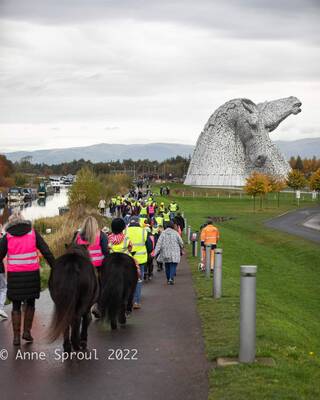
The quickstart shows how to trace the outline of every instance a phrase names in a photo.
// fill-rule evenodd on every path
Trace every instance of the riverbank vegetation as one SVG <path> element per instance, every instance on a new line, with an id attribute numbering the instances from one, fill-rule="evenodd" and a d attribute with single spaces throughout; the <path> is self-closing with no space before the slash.
<path id="1" fill-rule="evenodd" d="M 92 168 L 84 167 L 77 174 L 75 183 L 73 184 L 68 193 L 70 207 L 86 206 L 91 207 L 97 207 L 100 199 L 110 200 L 111 197 L 115 195 L 121 195 L 128 192 L 129 187 L 132 185 L 132 180 L 128 175 L 122 174 L 117 174 L 113 175 L 107 174 L 103 174 L 97 175 Z"/>
<path id="2" fill-rule="evenodd" d="M 131 178 L 126 175 L 121 174 L 113 175 L 96 175 L 93 170 L 86 167 L 78 172 L 76 181 L 69 190 L 68 195 L 69 200 L 68 204 L 70 211 L 63 215 L 49 218 L 42 218 L 35 221 L 34 226 L 44 237 L 55 257 L 59 257 L 64 253 L 66 244 L 70 244 L 73 238 L 74 234 L 80 227 L 84 219 L 90 215 L 96 218 L 101 229 L 110 224 L 109 220 L 98 212 L 98 204 L 100 199 L 110 200 L 111 196 L 127 193 L 131 183 Z M 48 278 L 50 271 L 43 260 L 42 281 L 42 288 L 46 288 Z"/>
<path id="3" fill-rule="evenodd" d="M 221 234 L 219 245 L 223 250 L 223 297 L 219 300 L 212 300 L 212 281 L 207 279 L 198 269 L 199 258 L 191 257 L 191 245 L 188 250 L 188 257 L 192 270 L 198 309 L 200 314 L 208 359 L 212 366 L 209 373 L 210 391 L 209 399 L 247 400 L 266 399 L 311 399 L 320 398 L 320 355 L 320 322 L 318 316 L 320 304 L 318 290 L 320 283 L 320 250 L 317 244 L 265 227 L 263 222 L 296 207 L 292 201 L 292 195 L 284 193 L 278 210 L 276 203 L 256 213 L 252 213 L 252 198 L 245 196 L 241 197 L 186 197 L 178 196 L 158 198 L 167 203 L 174 198 L 184 212 L 193 231 L 199 230 L 208 217 L 234 217 L 217 225 Z M 214 361 L 221 356 L 237 357 L 239 349 L 239 317 L 240 265 L 257 265 L 257 357 L 272 357 L 276 363 L 274 367 L 258 365 L 240 365 L 218 369 L 214 368 Z M 175 185 L 173 192 L 193 189 Z M 305 199 L 305 205 L 314 205 L 315 203 Z"/>

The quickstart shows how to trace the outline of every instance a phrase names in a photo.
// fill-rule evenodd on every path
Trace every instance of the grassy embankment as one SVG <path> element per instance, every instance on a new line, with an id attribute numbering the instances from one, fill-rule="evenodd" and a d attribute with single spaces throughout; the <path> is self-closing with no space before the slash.
<path id="1" fill-rule="evenodd" d="M 252 199 L 236 195 L 229 199 L 227 192 L 225 198 L 206 198 L 205 190 L 188 189 L 196 192 L 194 198 L 181 196 L 183 188 L 176 184 L 173 188 L 177 195 L 173 196 L 185 213 L 189 223 L 195 231 L 205 220 L 207 216 L 231 216 L 235 219 L 219 224 L 221 239 L 219 246 L 223 248 L 223 298 L 214 301 L 211 295 L 212 282 L 207 280 L 197 269 L 198 259 L 192 258 L 190 248 L 188 258 L 192 269 L 197 298 L 197 304 L 202 323 L 208 360 L 213 361 L 220 356 L 237 356 L 239 345 L 239 298 L 240 282 L 239 269 L 240 265 L 257 265 L 257 356 L 268 356 L 275 360 L 277 366 L 271 367 L 256 365 L 242 365 L 218 369 L 212 368 L 209 374 L 210 390 L 209 399 L 219 400 L 282 399 L 320 399 L 320 322 L 319 318 L 320 300 L 319 292 L 320 282 L 320 245 L 290 235 L 266 228 L 263 223 L 267 219 L 285 212 L 295 207 L 292 194 L 281 194 L 280 209 L 273 195 L 269 196 L 268 208 L 252 213 Z M 303 206 L 313 204 L 305 199 Z M 170 200 L 163 198 L 166 203 Z"/>

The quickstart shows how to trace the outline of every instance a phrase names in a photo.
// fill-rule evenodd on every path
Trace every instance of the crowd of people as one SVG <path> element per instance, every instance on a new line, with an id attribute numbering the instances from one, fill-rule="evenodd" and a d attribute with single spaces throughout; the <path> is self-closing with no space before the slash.
<path id="1" fill-rule="evenodd" d="M 145 193 L 141 188 L 136 188 L 126 195 L 113 197 L 109 204 L 109 211 L 112 218 L 111 229 L 107 230 L 100 228 L 96 219 L 92 216 L 87 217 L 71 239 L 75 244 L 87 246 L 91 260 L 97 273 L 98 282 L 101 278 L 102 266 L 108 267 L 103 262 L 109 253 L 118 252 L 127 254 L 134 259 L 139 278 L 135 292 L 133 309 L 141 308 L 141 297 L 143 282 L 153 278 L 153 264 L 156 263 L 158 271 L 165 270 L 165 274 L 168 285 L 174 285 L 177 273 L 177 269 L 184 247 L 181 236 L 185 225 L 185 221 L 179 210 L 178 204 L 173 200 L 166 206 L 163 201 L 158 204 L 149 188 Z M 4 304 L 7 297 L 12 303 L 12 315 L 13 341 L 14 345 L 20 345 L 21 340 L 22 312 L 24 311 L 22 338 L 27 342 L 33 342 L 31 331 L 35 310 L 35 301 L 40 295 L 40 265 L 39 256 L 40 252 L 50 267 L 54 268 L 55 258 L 48 245 L 40 233 L 35 230 L 30 221 L 25 220 L 18 210 L 10 216 L 6 225 L 1 229 L 2 235 L 0 242 L 0 319 L 5 319 L 9 317 L 4 310 Z M 98 208 L 103 215 L 106 211 L 106 201 L 102 199 L 99 203 Z M 101 316 L 97 303 L 92 310 L 93 315 L 98 318 Z"/>
<path id="2" fill-rule="evenodd" d="M 185 227 L 185 221 L 179 210 L 178 205 L 173 199 L 166 207 L 164 201 L 158 204 L 150 190 L 144 193 L 138 188 L 135 190 L 131 190 L 128 196 L 121 196 L 113 197 L 109 204 L 109 211 L 115 221 L 121 219 L 127 227 L 125 231 L 127 236 L 134 243 L 138 241 L 145 244 L 145 251 L 143 251 L 143 257 L 136 253 L 133 257 L 139 260 L 141 278 L 138 284 L 138 293 L 141 288 L 141 280 L 151 280 L 153 275 L 153 268 L 154 260 L 156 260 L 158 272 L 165 268 L 168 285 L 173 285 L 175 280 L 175 273 L 172 272 L 180 261 L 180 257 L 183 251 L 182 232 Z M 139 295 L 135 300 L 134 308 L 141 308 Z M 141 239 L 142 231 L 145 232 L 146 238 Z M 137 228 L 134 231 L 136 236 L 132 238 L 133 228 Z"/>

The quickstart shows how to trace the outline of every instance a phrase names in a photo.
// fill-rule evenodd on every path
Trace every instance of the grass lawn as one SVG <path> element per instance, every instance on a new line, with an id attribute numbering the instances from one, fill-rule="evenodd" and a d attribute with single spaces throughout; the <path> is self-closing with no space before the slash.
<path id="1" fill-rule="evenodd" d="M 319 316 L 320 304 L 320 245 L 267 228 L 262 224 L 265 220 L 295 207 L 291 195 L 283 194 L 279 209 L 273 196 L 269 201 L 267 209 L 253 213 L 251 199 L 243 197 L 207 198 L 198 190 L 195 198 L 180 196 L 179 185 L 175 185 L 174 190 L 178 195 L 173 197 L 184 211 L 190 225 L 196 231 L 208 216 L 231 216 L 235 218 L 217 225 L 222 233 L 219 247 L 223 248 L 223 298 L 214 301 L 211 296 L 212 282 L 207 280 L 197 269 L 198 259 L 193 258 L 189 250 L 189 261 L 192 268 L 198 308 L 201 318 L 208 360 L 213 361 L 220 356 L 237 356 L 239 349 L 239 317 L 240 265 L 257 265 L 257 356 L 268 356 L 275 360 L 276 366 L 243 365 L 218 369 L 212 368 L 209 375 L 210 387 L 209 399 L 243 400 L 254 399 L 311 399 L 320 399 L 320 320 Z M 304 200 L 303 205 L 307 206 L 313 203 Z M 169 198 L 162 198 L 168 204 Z"/>

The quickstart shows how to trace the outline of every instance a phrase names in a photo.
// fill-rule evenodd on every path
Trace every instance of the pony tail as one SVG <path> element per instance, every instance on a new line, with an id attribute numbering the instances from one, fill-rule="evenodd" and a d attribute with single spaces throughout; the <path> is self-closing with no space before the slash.
<path id="1" fill-rule="evenodd" d="M 59 298 L 54 299 L 55 304 L 52 318 L 47 337 L 49 343 L 54 342 L 60 335 L 64 333 L 71 324 L 74 318 L 79 295 L 79 289 L 80 266 L 76 263 L 70 261 L 66 264 L 59 265 L 62 267 L 63 271 L 56 271 L 60 268 L 56 263 L 55 270 L 55 285 L 59 286 Z"/>

